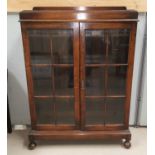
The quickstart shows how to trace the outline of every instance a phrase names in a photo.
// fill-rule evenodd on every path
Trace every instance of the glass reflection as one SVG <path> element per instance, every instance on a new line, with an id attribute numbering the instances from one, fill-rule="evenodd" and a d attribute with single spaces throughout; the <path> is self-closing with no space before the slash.
<path id="1" fill-rule="evenodd" d="M 73 95 L 74 91 L 74 84 L 73 71 L 73 67 L 65 68 L 66 67 L 61 68 L 59 67 L 55 67 L 54 71 L 55 81 L 55 89 L 56 95 Z"/>
<path id="2" fill-rule="evenodd" d="M 86 82 L 85 86 L 86 90 L 86 94 L 87 96 L 96 95 L 103 95 L 104 93 L 104 68 L 100 67 L 87 67 L 86 70 Z"/>
<path id="3" fill-rule="evenodd" d="M 115 99 L 106 99 L 106 115 L 105 124 L 123 124 L 124 122 L 124 109 L 125 99 L 123 98 L 117 98 Z"/>
<path id="4" fill-rule="evenodd" d="M 52 93 L 52 84 L 51 69 L 50 67 L 32 67 L 32 73 L 33 83 L 34 95 L 51 95 Z"/>
<path id="5" fill-rule="evenodd" d="M 31 59 L 31 63 L 34 64 L 52 64 L 50 63 L 57 64 L 72 64 L 73 62 L 73 35 L 72 30 L 49 30 L 45 29 L 47 30 L 28 30 L 30 49 Z"/>
<path id="6" fill-rule="evenodd" d="M 53 124 L 55 123 L 54 108 L 54 101 L 53 103 L 52 99 L 37 99 L 35 98 L 34 100 L 36 109 L 37 121 L 38 124 Z"/>
<path id="7" fill-rule="evenodd" d="M 112 29 L 108 29 L 104 30 L 86 30 L 85 34 L 86 38 L 85 37 L 86 45 L 86 59 L 85 57 L 86 64 L 102 64 L 111 63 L 116 64 L 127 63 L 128 56 L 129 38 L 130 34 L 128 29 L 116 29 L 110 30 Z"/>
<path id="8" fill-rule="evenodd" d="M 105 104 L 103 99 L 88 99 L 87 97 L 86 102 L 86 125 L 102 124 L 104 125 L 105 118 L 104 113 L 105 108 Z"/>
<path id="9" fill-rule="evenodd" d="M 126 79 L 127 67 L 125 66 L 121 66 L 119 67 L 108 67 L 108 85 L 107 83 L 108 89 L 108 93 L 106 94 L 111 95 L 125 95 L 126 93 Z"/>
<path id="10" fill-rule="evenodd" d="M 61 98 L 57 98 L 56 101 L 56 112 L 57 124 L 75 124 L 74 109 L 74 98 L 63 99 Z"/>

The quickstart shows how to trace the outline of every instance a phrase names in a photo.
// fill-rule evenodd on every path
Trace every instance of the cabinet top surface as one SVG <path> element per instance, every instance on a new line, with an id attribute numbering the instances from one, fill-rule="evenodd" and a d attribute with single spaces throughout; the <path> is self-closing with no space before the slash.
<path id="1" fill-rule="evenodd" d="M 138 16 L 138 12 L 134 10 L 127 10 L 126 7 L 119 6 L 121 7 L 34 7 L 33 10 L 28 10 L 20 12 L 20 20 L 23 21 L 66 21 L 99 21 L 106 20 L 115 21 L 120 21 L 124 20 L 131 21 L 137 20 Z"/>

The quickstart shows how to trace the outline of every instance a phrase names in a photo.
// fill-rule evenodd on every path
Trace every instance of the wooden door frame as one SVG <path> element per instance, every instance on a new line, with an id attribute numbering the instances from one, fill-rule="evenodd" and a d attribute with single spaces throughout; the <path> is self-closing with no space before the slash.
<path id="1" fill-rule="evenodd" d="M 127 21 L 129 22 L 120 22 L 116 21 L 118 22 L 100 22 L 96 23 L 80 22 L 80 77 L 81 93 L 80 97 L 81 103 L 81 129 L 84 130 L 115 130 L 128 129 L 129 123 L 129 118 L 130 102 L 131 94 L 132 78 L 133 70 L 134 56 L 135 42 L 135 38 L 136 32 L 137 22 Z M 128 64 L 127 69 L 126 88 L 126 96 L 124 108 L 124 124 L 112 124 L 107 126 L 101 125 L 85 125 L 85 115 L 86 107 L 85 100 L 86 102 L 85 95 L 85 87 L 83 87 L 83 86 L 85 82 L 85 40 L 85 30 L 87 29 L 91 30 L 102 29 L 118 29 L 120 28 L 126 28 L 130 29 L 129 45 L 128 54 Z"/>
<path id="2" fill-rule="evenodd" d="M 70 22 L 66 23 L 62 22 L 36 22 L 24 21 L 26 22 L 21 22 L 21 27 L 22 35 L 24 50 L 25 64 L 27 80 L 28 90 L 29 103 L 31 119 L 31 125 L 33 130 L 68 130 L 79 129 L 80 127 L 80 102 L 79 97 L 80 99 L 79 92 L 79 23 L 77 22 Z M 31 64 L 29 42 L 27 29 L 28 30 L 31 29 L 46 29 L 73 30 L 73 46 L 74 72 L 74 102 L 75 121 L 75 125 L 60 125 L 54 126 L 56 125 L 42 124 L 37 124 L 37 120 L 36 109 L 34 101 L 34 97 L 33 82 L 31 70 Z"/>

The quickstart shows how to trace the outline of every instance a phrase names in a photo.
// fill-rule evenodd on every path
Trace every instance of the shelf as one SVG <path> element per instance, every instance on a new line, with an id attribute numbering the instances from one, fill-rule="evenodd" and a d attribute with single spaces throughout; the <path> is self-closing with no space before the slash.
<path id="1" fill-rule="evenodd" d="M 109 66 L 110 67 L 115 66 L 113 67 L 122 66 L 128 66 L 128 64 L 87 64 L 84 66 L 89 67 L 104 67 Z"/>
<path id="2" fill-rule="evenodd" d="M 51 95 L 47 96 L 34 96 L 34 98 L 42 98 L 40 99 L 49 98 L 74 98 L 74 96 L 57 96 L 59 95 L 55 96 L 49 96 Z"/>
<path id="3" fill-rule="evenodd" d="M 124 98 L 127 96 L 123 95 L 109 95 L 105 96 L 86 96 L 86 98 Z M 74 96 L 57 96 L 59 95 L 55 96 L 53 96 L 47 95 L 49 96 L 45 95 L 47 96 L 34 96 L 34 98 L 74 98 Z"/>
<path id="4" fill-rule="evenodd" d="M 31 64 L 31 66 L 38 67 L 46 67 L 50 66 L 55 67 L 72 67 L 75 65 L 71 64 Z M 101 67 L 110 66 L 108 67 L 113 66 L 115 67 L 116 65 L 116 67 L 119 66 L 128 66 L 128 64 L 87 64 L 84 66 L 89 67 Z"/>
<path id="5" fill-rule="evenodd" d="M 31 64 L 32 68 L 33 66 L 36 67 L 50 67 L 48 66 L 55 67 L 73 67 L 73 64 Z"/>
<path id="6" fill-rule="evenodd" d="M 86 96 L 86 98 L 125 98 L 127 96 L 123 95 L 109 95 L 105 96 Z"/>

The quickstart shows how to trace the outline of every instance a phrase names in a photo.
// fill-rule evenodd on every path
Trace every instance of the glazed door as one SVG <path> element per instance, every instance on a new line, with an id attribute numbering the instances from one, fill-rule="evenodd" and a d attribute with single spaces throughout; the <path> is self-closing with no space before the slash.
<path id="1" fill-rule="evenodd" d="M 26 65 L 28 82 L 31 114 L 32 124 L 33 129 L 42 130 L 65 130 L 78 129 L 79 127 L 79 88 L 79 23 L 41 23 L 37 23 L 24 23 L 22 26 L 25 50 Z"/>
<path id="2" fill-rule="evenodd" d="M 130 76 L 131 68 L 128 67 L 130 60 L 131 55 L 129 51 L 130 43 L 130 39 L 131 25 L 126 23 L 109 23 L 80 23 L 80 46 L 81 54 L 80 56 L 81 60 L 80 64 L 81 80 L 81 109 L 82 115 L 81 120 L 82 124 L 81 125 L 83 130 L 104 130 L 121 129 L 125 128 L 128 123 L 128 116 L 129 96 L 128 92 L 130 88 Z"/>

